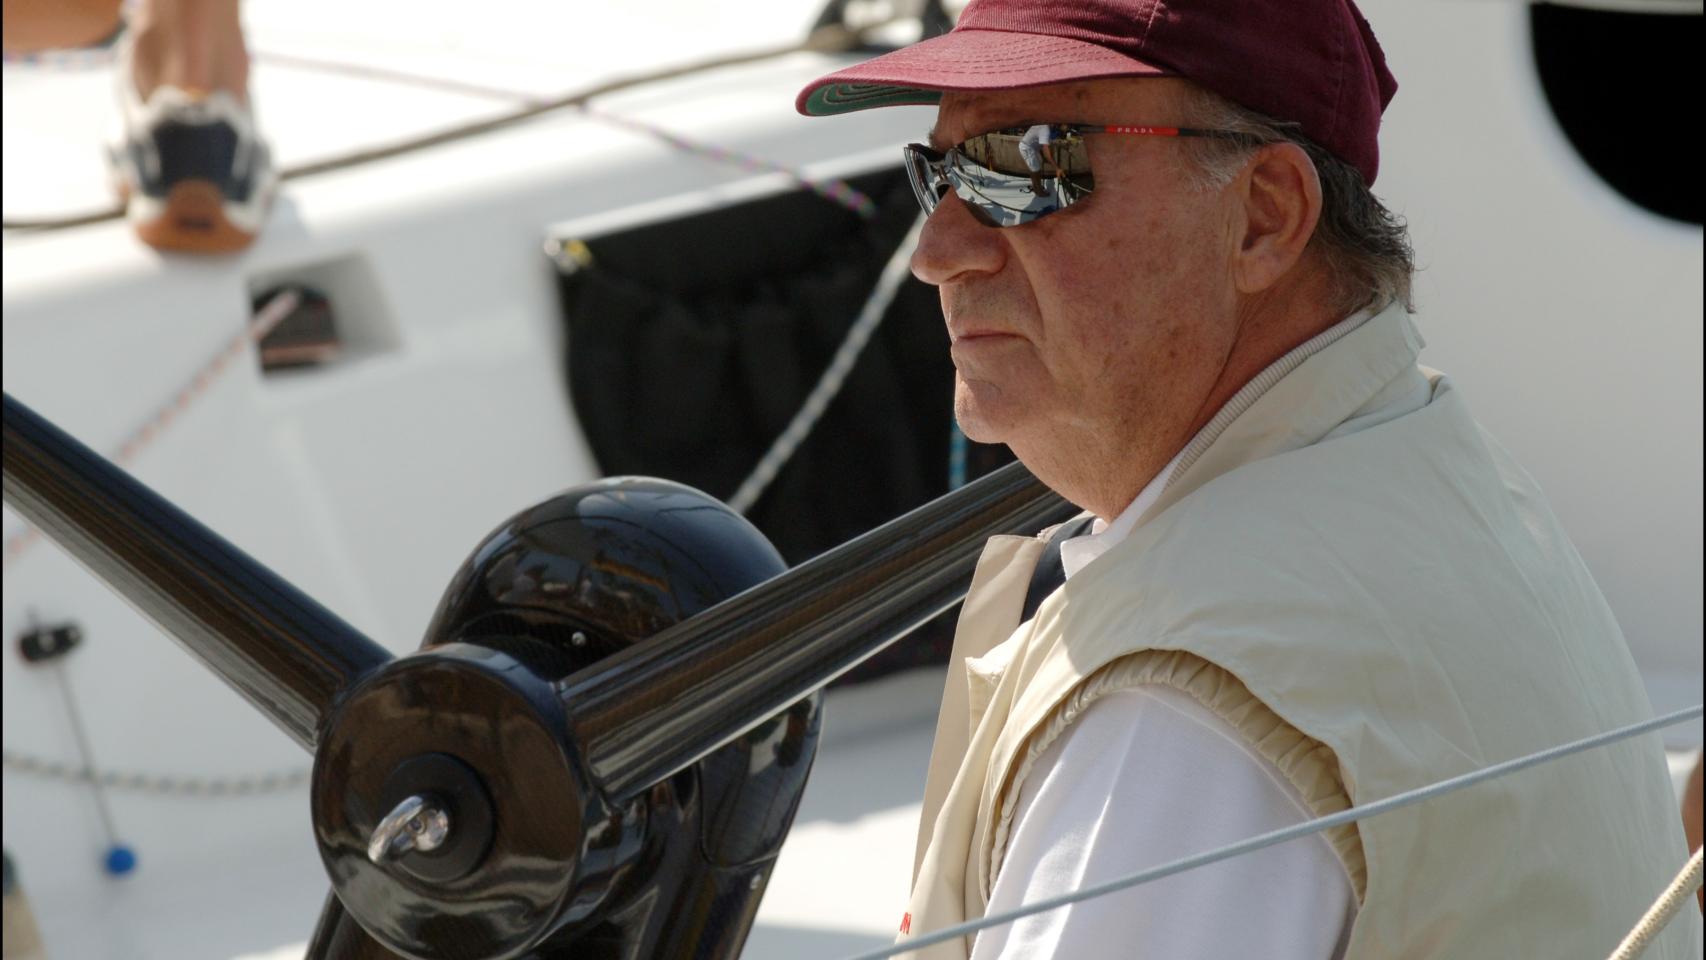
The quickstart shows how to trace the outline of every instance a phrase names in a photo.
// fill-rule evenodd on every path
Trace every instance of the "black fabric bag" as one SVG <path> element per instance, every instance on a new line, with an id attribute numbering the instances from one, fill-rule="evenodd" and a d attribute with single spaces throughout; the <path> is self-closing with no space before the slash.
<path id="1" fill-rule="evenodd" d="M 918 213 L 901 170 L 857 178 L 852 184 L 878 202 L 878 214 L 868 221 L 810 191 L 802 190 L 585 241 L 592 263 L 562 276 L 561 287 L 568 328 L 567 371 L 574 408 L 605 475 L 642 474 L 683 482 L 724 500 L 730 497 L 800 408 L 869 296 L 877 277 Z M 808 438 L 748 513 L 791 564 L 808 559 L 948 491 L 952 383 L 947 339 L 935 291 L 909 277 L 839 393 Z M 847 676 L 856 680 L 910 665 L 945 660 L 951 640 L 951 617 L 928 626 Z M 972 444 L 966 472 L 972 479 L 1012 459 L 1005 448 Z"/>

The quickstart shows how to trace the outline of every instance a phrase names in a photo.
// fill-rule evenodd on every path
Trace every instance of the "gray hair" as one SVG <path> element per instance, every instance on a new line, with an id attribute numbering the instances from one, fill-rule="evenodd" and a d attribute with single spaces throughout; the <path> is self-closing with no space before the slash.
<path id="1" fill-rule="evenodd" d="M 1414 270 L 1413 253 L 1405 220 L 1385 207 L 1371 192 L 1356 168 L 1304 137 L 1296 124 L 1274 120 L 1193 85 L 1193 100 L 1186 109 L 1191 125 L 1246 134 L 1248 141 L 1202 138 L 1183 140 L 1187 158 L 1194 163 L 1204 189 L 1219 189 L 1231 182 L 1255 148 L 1270 143 L 1293 143 L 1304 149 L 1318 171 L 1324 206 L 1310 242 L 1332 277 L 1335 307 L 1345 312 L 1370 304 L 1378 305 L 1397 300 L 1414 313 L 1411 285 Z"/>

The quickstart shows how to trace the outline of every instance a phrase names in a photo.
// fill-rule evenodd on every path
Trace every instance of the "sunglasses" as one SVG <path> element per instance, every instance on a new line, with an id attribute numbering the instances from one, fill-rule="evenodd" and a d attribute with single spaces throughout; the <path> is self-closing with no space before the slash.
<path id="1" fill-rule="evenodd" d="M 916 142 L 903 148 L 909 180 L 923 212 L 931 215 L 951 188 L 979 221 L 994 227 L 1010 227 L 1029 223 L 1077 203 L 1093 193 L 1095 182 L 1085 138 L 1093 134 L 1214 138 L 1256 143 L 1250 135 L 1231 131 L 1143 125 L 1037 124 L 996 130 L 973 137 L 943 152 Z"/>

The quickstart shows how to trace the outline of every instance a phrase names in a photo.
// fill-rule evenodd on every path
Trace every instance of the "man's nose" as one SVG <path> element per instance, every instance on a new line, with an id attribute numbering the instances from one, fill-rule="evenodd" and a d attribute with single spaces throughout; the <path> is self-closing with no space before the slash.
<path id="1" fill-rule="evenodd" d="M 926 222 L 910 263 L 913 275 L 925 283 L 939 286 L 953 281 L 967 274 L 993 274 L 999 272 L 1005 263 L 1006 245 L 998 230 L 980 223 L 956 194 L 949 192 Z"/>

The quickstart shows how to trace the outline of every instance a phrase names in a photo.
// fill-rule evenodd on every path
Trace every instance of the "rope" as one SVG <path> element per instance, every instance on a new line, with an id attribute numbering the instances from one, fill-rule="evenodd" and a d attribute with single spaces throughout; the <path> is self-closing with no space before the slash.
<path id="1" fill-rule="evenodd" d="M 339 155 L 323 160 L 294 165 L 281 171 L 280 180 L 286 181 L 361 165 L 447 143 L 461 141 L 566 108 L 581 107 L 593 99 L 629 88 L 722 68 L 761 62 L 800 52 L 834 53 L 852 50 L 864 44 L 866 35 L 891 21 L 885 21 L 855 30 L 834 26 L 816 29 L 802 42 L 702 60 L 601 83 L 578 92 L 537 100 L 502 114 L 380 146 Z M 7 220 L 0 223 L 5 230 L 50 231 L 116 220 L 124 216 L 124 207 L 117 205 L 80 214 L 36 220 Z"/>
<path id="2" fill-rule="evenodd" d="M 821 181 L 806 177 L 794 167 L 741 151 L 713 144 L 691 140 L 662 128 L 642 121 L 598 111 L 588 106 L 582 106 L 582 112 L 604 122 L 646 134 L 682 151 L 753 172 L 781 172 L 803 187 L 869 220 L 876 215 L 876 204 L 865 194 L 841 180 L 830 179 Z"/>
<path id="3" fill-rule="evenodd" d="M 85 783 L 115 789 L 158 795 L 214 797 L 257 795 L 291 790 L 306 784 L 311 776 L 308 769 L 226 778 L 186 777 L 96 770 L 88 766 L 64 763 L 8 750 L 3 753 L 3 767 L 26 775 L 69 783 Z"/>
<path id="4" fill-rule="evenodd" d="M 845 960 L 881 960 L 1067 905 L 1123 890 L 1420 802 L 1592 748 L 1598 747 L 1702 716 L 1702 706 L 1696 706 L 1526 755 L 1392 796 L 1385 799 L 1284 828 L 1112 880 L 1020 906 L 1016 909 L 943 928 L 884 948 L 852 956 Z"/>
<path id="5" fill-rule="evenodd" d="M 257 62 L 396 83 L 461 95 L 531 105 L 544 102 L 544 98 L 537 94 L 506 88 L 495 87 L 441 76 L 422 74 L 345 61 L 257 50 L 252 55 Z"/>
<path id="6" fill-rule="evenodd" d="M 1612 954 L 1609 960 L 1633 960 L 1642 955 L 1655 937 L 1665 928 L 1681 906 L 1702 886 L 1702 850 L 1697 849 L 1681 871 L 1665 889 L 1636 926 Z"/>
<path id="7" fill-rule="evenodd" d="M 588 117 L 648 135 L 684 152 L 753 172 L 782 172 L 800 185 L 869 219 L 875 215 L 876 206 L 867 196 L 840 179 L 818 180 L 806 177 L 794 167 L 739 150 L 692 139 L 650 123 L 600 111 L 583 103 L 579 108 Z M 526 105 L 537 105 L 546 101 L 536 94 L 447 78 L 349 62 L 257 51 L 254 56 L 257 61 L 364 78 Z"/>
<path id="8" fill-rule="evenodd" d="M 211 385 L 250 344 L 260 341 L 295 310 L 300 302 L 300 294 L 287 288 L 273 297 L 255 314 L 247 326 L 206 363 L 162 406 L 139 427 L 123 439 L 112 459 L 121 466 L 130 464 L 197 400 L 204 396 Z M 35 527 L 27 527 L 7 538 L 3 564 L 7 569 L 42 537 Z"/>
<path id="9" fill-rule="evenodd" d="M 790 422 L 728 501 L 729 507 L 744 515 L 753 506 L 781 469 L 803 443 L 840 390 L 874 331 L 882 320 L 909 271 L 910 260 L 925 221 L 921 215 L 895 249 L 863 307 L 822 375 Z"/>

